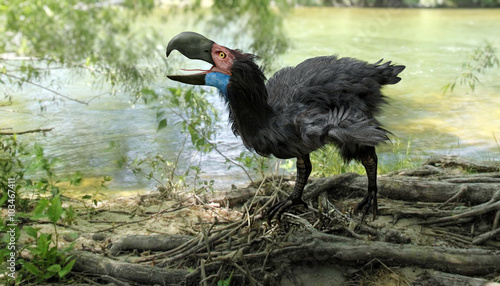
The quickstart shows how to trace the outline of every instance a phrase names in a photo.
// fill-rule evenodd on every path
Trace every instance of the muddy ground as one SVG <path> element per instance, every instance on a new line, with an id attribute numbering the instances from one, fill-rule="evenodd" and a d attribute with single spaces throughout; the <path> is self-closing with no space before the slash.
<path id="1" fill-rule="evenodd" d="M 304 193 L 309 209 L 298 208 L 283 216 L 281 222 L 268 223 L 265 218 L 267 208 L 292 190 L 294 182 L 292 178 L 269 178 L 246 188 L 202 196 L 190 194 L 173 194 L 163 190 L 137 197 L 114 199 L 102 202 L 92 211 L 80 201 L 70 200 L 65 201 L 81 212 L 73 226 L 58 228 L 62 246 L 76 241 L 75 256 L 77 260 L 71 275 L 76 284 L 87 285 L 103 284 L 112 285 L 487 285 L 500 285 L 500 256 L 500 180 L 499 163 L 477 163 L 454 157 L 431 158 L 425 165 L 413 170 L 403 170 L 379 177 L 379 211 L 375 221 L 370 214 L 362 223 L 360 215 L 351 211 L 366 193 L 366 177 L 355 174 L 342 174 L 329 178 L 311 179 Z M 52 232 L 52 225 L 40 223 L 43 232 Z M 24 234 L 20 243 L 31 243 Z"/>

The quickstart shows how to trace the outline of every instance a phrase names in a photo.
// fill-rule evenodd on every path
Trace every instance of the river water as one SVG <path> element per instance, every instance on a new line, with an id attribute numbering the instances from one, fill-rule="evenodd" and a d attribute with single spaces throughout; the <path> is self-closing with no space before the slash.
<path id="1" fill-rule="evenodd" d="M 442 95 L 441 88 L 460 74 L 462 65 L 474 49 L 483 45 L 486 40 L 500 48 L 500 10 L 404 9 L 297 8 L 285 19 L 285 28 L 293 46 L 286 54 L 275 59 L 278 66 L 295 65 L 307 58 L 322 55 L 338 54 L 375 62 L 382 58 L 407 66 L 400 83 L 384 88 L 391 104 L 385 107 L 379 119 L 387 129 L 393 132 L 395 139 L 403 142 L 401 149 L 410 141 L 412 156 L 423 159 L 433 154 L 457 155 L 498 161 L 500 153 L 500 116 L 500 68 L 495 68 L 478 77 L 481 82 L 472 93 L 465 88 L 457 87 L 453 94 Z M 86 179 L 80 191 L 85 193 L 93 188 L 102 175 L 113 176 L 108 192 L 109 196 L 119 196 L 152 190 L 155 184 L 132 173 L 130 168 L 120 164 L 122 159 L 143 158 L 149 154 L 162 154 L 167 160 L 174 160 L 185 138 L 173 124 L 157 133 L 156 109 L 148 106 L 130 103 L 130 95 L 103 96 L 94 100 L 87 106 L 69 101 L 49 104 L 46 112 L 39 114 L 39 100 L 51 95 L 47 92 L 29 87 L 15 93 L 14 105 L 6 108 L 17 112 L 7 112 L 4 108 L 0 128 L 16 126 L 18 130 L 53 127 L 53 131 L 45 136 L 37 135 L 23 135 L 27 139 L 36 141 L 44 146 L 46 155 L 57 159 L 57 171 L 65 175 L 80 171 Z M 181 157 L 181 163 L 201 157 L 202 179 L 215 179 L 217 188 L 227 189 L 231 184 L 244 184 L 248 182 L 243 172 L 237 168 L 228 169 L 224 158 L 215 153 L 203 156 L 187 150 Z M 74 79 L 56 89 L 61 92 L 83 100 L 89 99 L 102 92 L 93 85 L 91 79 L 73 80 L 79 76 L 67 71 L 53 76 L 63 80 Z M 244 150 L 240 141 L 233 136 L 227 124 L 223 122 L 216 140 L 220 149 L 226 156 L 234 158 Z M 165 26 L 171 36 L 187 29 L 202 31 L 201 25 L 183 26 L 178 23 Z M 396 159 L 391 146 L 382 146 L 379 150 L 382 163 Z M 209 98 L 220 110 L 224 110 L 224 105 L 214 91 Z M 160 75 L 157 84 L 166 88 L 177 85 Z M 218 43 L 228 45 L 233 42 L 219 34 Z M 166 44 L 168 39 L 161 39 Z"/>

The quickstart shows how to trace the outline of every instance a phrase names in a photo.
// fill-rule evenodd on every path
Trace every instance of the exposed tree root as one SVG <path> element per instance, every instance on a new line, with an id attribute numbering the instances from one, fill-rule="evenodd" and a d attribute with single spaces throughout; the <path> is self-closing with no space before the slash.
<path id="1" fill-rule="evenodd" d="M 121 251 L 133 250 L 144 251 L 164 251 L 168 250 L 173 249 L 185 243 L 191 239 L 191 236 L 181 235 L 175 235 L 163 236 L 157 235 L 153 236 L 143 235 L 131 235 L 129 236 L 122 236 L 113 242 L 109 250 L 112 255 L 116 256 Z"/>
<path id="2" fill-rule="evenodd" d="M 418 286 L 440 286 L 455 285 L 478 286 L 500 286 L 500 283 L 489 282 L 488 280 L 479 278 L 475 278 L 466 276 L 447 273 L 436 271 L 428 270 L 430 271 L 426 271 L 417 277 L 413 284 L 413 285 Z"/>
<path id="3" fill-rule="evenodd" d="M 115 283 L 145 284 L 217 285 L 218 281 L 231 278 L 233 285 L 278 285 L 284 279 L 300 284 L 292 269 L 303 268 L 308 272 L 321 271 L 323 265 L 337 269 L 346 283 L 359 284 L 359 271 L 364 271 L 367 265 L 384 268 L 390 275 L 397 276 L 397 267 L 416 267 L 423 273 L 415 279 L 403 278 L 400 285 L 481 285 L 500 274 L 500 173 L 493 173 L 494 167 L 478 163 L 471 163 L 455 157 L 429 160 L 428 164 L 416 170 L 410 170 L 379 178 L 380 210 L 376 221 L 359 224 L 359 217 L 351 213 L 351 209 L 366 192 L 366 177 L 355 174 L 343 174 L 329 178 L 312 180 L 305 191 L 304 199 L 309 202 L 309 210 L 298 209 L 298 214 L 286 214 L 280 224 L 267 225 L 264 218 L 265 211 L 289 186 L 286 180 L 279 180 L 280 185 L 264 189 L 265 182 L 236 193 L 241 194 L 240 198 L 224 194 L 209 198 L 195 198 L 192 202 L 201 201 L 207 210 L 217 205 L 236 206 L 246 201 L 241 208 L 242 218 L 229 223 L 216 220 L 202 222 L 196 227 L 196 236 L 125 236 L 113 242 L 109 252 L 114 255 L 137 250 L 143 254 L 126 258 L 134 263 L 126 263 L 86 253 L 78 253 L 75 270 L 102 276 L 102 280 Z M 469 175 L 450 175 L 442 166 L 489 172 Z M 481 276 L 487 279 L 474 278 L 469 276 Z"/>
<path id="4" fill-rule="evenodd" d="M 178 285 L 185 280 L 185 276 L 190 272 L 186 269 L 166 269 L 116 261 L 96 254 L 80 251 L 82 252 L 75 252 L 76 262 L 74 266 L 74 270 L 93 276 L 108 276 L 124 283 L 131 282 L 146 285 Z M 108 281 L 110 279 L 103 279 Z"/>
<path id="5" fill-rule="evenodd" d="M 294 245 L 270 252 L 272 256 L 280 259 L 284 257 L 293 262 L 310 261 L 327 261 L 335 260 L 347 263 L 364 264 L 375 258 L 390 266 L 405 266 L 412 265 L 424 268 L 430 268 L 463 275 L 484 275 L 500 271 L 500 251 L 492 251 L 476 249 L 459 249 L 440 247 L 420 246 L 409 244 L 400 245 L 376 241 L 362 241 L 355 239 L 325 234 L 320 232 L 309 235 L 290 238 Z"/>

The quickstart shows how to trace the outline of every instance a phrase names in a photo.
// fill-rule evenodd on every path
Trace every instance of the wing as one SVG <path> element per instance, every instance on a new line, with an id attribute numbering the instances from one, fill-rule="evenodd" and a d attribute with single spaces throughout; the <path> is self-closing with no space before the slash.
<path id="1" fill-rule="evenodd" d="M 390 61 L 380 65 L 381 61 L 371 64 L 351 58 L 338 58 L 334 56 L 325 56 L 308 59 L 295 67 L 288 67 L 276 72 L 266 85 L 269 94 L 268 103 L 274 108 L 281 110 L 293 103 L 302 103 L 314 107 L 326 107 L 330 110 L 343 108 L 355 107 L 371 117 L 378 111 L 381 104 L 385 103 L 384 97 L 380 91 L 381 86 L 387 84 L 395 84 L 401 80 L 397 75 L 406 67 L 390 65 Z"/>

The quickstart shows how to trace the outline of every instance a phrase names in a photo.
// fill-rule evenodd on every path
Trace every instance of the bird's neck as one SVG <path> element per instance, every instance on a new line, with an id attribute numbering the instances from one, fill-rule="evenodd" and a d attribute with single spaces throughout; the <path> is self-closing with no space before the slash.
<path id="1" fill-rule="evenodd" d="M 234 133 L 241 136 L 246 146 L 252 149 L 257 150 L 259 146 L 256 147 L 259 135 L 263 129 L 267 129 L 271 118 L 273 115 L 273 111 L 271 107 L 268 103 L 268 93 L 265 84 L 265 78 L 262 72 L 255 66 L 255 70 L 246 71 L 243 73 L 233 72 L 227 88 L 227 98 L 230 110 L 230 119 L 232 122 L 232 128 Z"/>

